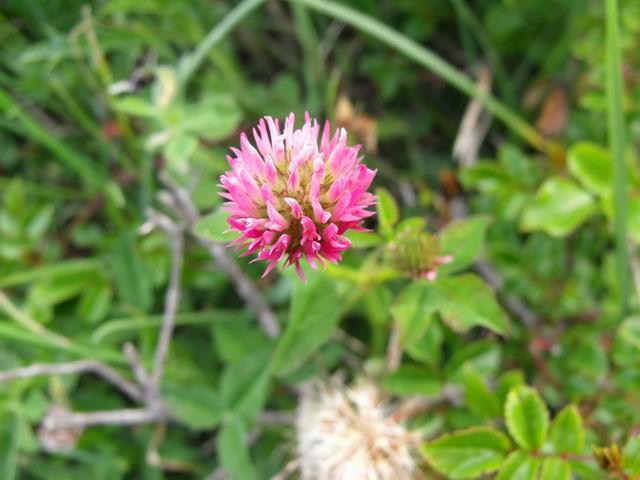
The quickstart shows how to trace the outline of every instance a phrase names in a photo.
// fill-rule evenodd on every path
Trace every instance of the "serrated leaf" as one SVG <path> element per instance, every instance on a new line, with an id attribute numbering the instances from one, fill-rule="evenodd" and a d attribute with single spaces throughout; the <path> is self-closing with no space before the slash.
<path id="1" fill-rule="evenodd" d="M 629 440 L 626 445 L 623 452 L 622 467 L 625 473 L 634 477 L 640 476 L 640 435 L 637 435 Z"/>
<path id="2" fill-rule="evenodd" d="M 539 467 L 540 467 L 541 459 L 532 457 L 526 452 L 519 450 L 510 454 L 496 477 L 496 480 L 536 480 Z"/>
<path id="3" fill-rule="evenodd" d="M 575 405 L 569 405 L 559 412 L 552 423 L 550 430 L 550 440 L 556 453 L 579 453 L 582 451 L 584 442 L 584 433 L 581 416 Z"/>
<path id="4" fill-rule="evenodd" d="M 438 301 L 438 309 L 443 319 L 450 327 L 459 332 L 463 333 L 476 326 L 482 326 L 500 334 L 506 334 L 508 327 L 508 318 L 498 303 L 492 290 L 477 276 L 473 274 L 465 274 L 457 276 L 441 278 L 433 285 L 440 295 Z"/>
<path id="5" fill-rule="evenodd" d="M 257 476 L 251 460 L 247 445 L 246 434 L 246 430 L 241 419 L 235 416 L 231 416 L 230 418 L 226 419 L 217 440 L 218 449 L 220 461 L 225 473 L 233 480 L 255 480 Z"/>
<path id="6" fill-rule="evenodd" d="M 549 458 L 544 460 L 540 474 L 540 480 L 571 480 L 571 466 L 565 461 L 559 458 Z"/>
<path id="7" fill-rule="evenodd" d="M 479 475 L 497 470 L 503 462 L 511 446 L 508 437 L 501 432 L 490 428 L 482 427 L 457 431 L 440 437 L 424 445 L 423 452 L 429 463 L 437 470 L 449 478 L 456 479 L 475 478 Z"/>
<path id="8" fill-rule="evenodd" d="M 564 237 L 571 233 L 592 215 L 595 211 L 595 203 L 592 196 L 570 180 L 559 177 L 551 177 L 543 183 L 533 200 L 525 209 L 523 213 L 521 226 L 524 231 L 543 231 L 554 237 Z"/>
<path id="9" fill-rule="evenodd" d="M 464 269 L 470 266 L 479 254 L 483 246 L 486 233 L 491 219 L 487 216 L 475 216 L 450 223 L 443 228 L 439 234 L 440 246 L 443 254 L 452 255 L 453 261 L 440 267 L 438 272 L 445 273 L 453 273 Z"/>
<path id="10" fill-rule="evenodd" d="M 376 188 L 377 202 L 376 207 L 377 209 L 379 229 L 383 234 L 388 235 L 392 232 L 394 225 L 399 221 L 399 209 L 395 200 L 389 191 L 383 188 Z"/>
<path id="11" fill-rule="evenodd" d="M 549 416 L 547 408 L 545 404 L 535 389 L 527 386 L 518 386 L 509 392 L 505 405 L 505 419 L 509 432 L 518 445 L 528 450 L 537 450 L 541 448 L 546 439 L 549 422 Z"/>
<path id="12" fill-rule="evenodd" d="M 273 360 L 274 372 L 279 375 L 285 375 L 294 371 L 311 355 L 330 338 L 339 319 L 338 312 L 337 292 L 335 282 L 321 272 L 313 272 L 308 279 L 308 283 L 297 282 L 294 288 L 290 309 L 289 322 L 276 348 Z"/>

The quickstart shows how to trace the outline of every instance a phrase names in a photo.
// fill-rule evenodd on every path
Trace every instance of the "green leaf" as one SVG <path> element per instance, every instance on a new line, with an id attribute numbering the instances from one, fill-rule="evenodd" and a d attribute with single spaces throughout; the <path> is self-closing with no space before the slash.
<path id="1" fill-rule="evenodd" d="M 293 292 L 288 325 L 277 346 L 273 359 L 274 372 L 279 375 L 285 375 L 292 372 L 302 365 L 307 358 L 329 339 L 339 319 L 337 295 L 335 282 L 321 272 L 313 272 L 309 276 L 307 284 L 297 282 Z"/>
<path id="2" fill-rule="evenodd" d="M 390 392 L 397 395 L 405 395 L 418 394 L 428 396 L 438 394 L 441 390 L 441 381 L 438 376 L 426 369 L 414 366 L 402 366 L 397 370 L 384 378 L 383 387 Z"/>
<path id="3" fill-rule="evenodd" d="M 115 109 L 119 111 L 130 115 L 142 117 L 152 118 L 157 116 L 158 112 L 155 106 L 146 100 L 135 96 L 130 96 L 117 99 L 113 102 Z"/>
<path id="4" fill-rule="evenodd" d="M 575 405 L 569 405 L 556 415 L 550 429 L 550 440 L 556 453 L 581 453 L 584 443 L 584 433 L 581 415 Z"/>
<path id="5" fill-rule="evenodd" d="M 150 277 L 146 267 L 142 261 L 135 245 L 133 233 L 127 230 L 118 235 L 114 242 L 111 252 L 111 265 L 118 294 L 121 300 L 134 306 L 141 310 L 146 311 L 150 308 L 152 300 L 152 286 Z"/>
<path id="6" fill-rule="evenodd" d="M 77 311 L 80 318 L 90 324 L 94 324 L 98 323 L 106 317 L 111 309 L 113 293 L 110 283 L 103 282 L 97 282 L 86 290 L 81 297 L 78 304 Z"/>
<path id="7" fill-rule="evenodd" d="M 543 183 L 532 202 L 524 209 L 521 226 L 526 231 L 534 231 L 541 230 L 552 236 L 559 237 L 567 236 L 591 216 L 595 211 L 595 203 L 593 197 L 578 186 L 573 181 L 559 177 L 552 177 Z"/>
<path id="8" fill-rule="evenodd" d="M 229 243 L 239 236 L 238 232 L 230 230 L 227 221 L 229 215 L 222 207 L 217 209 L 213 212 L 205 216 L 201 217 L 194 227 L 195 234 L 210 241 L 225 243 Z"/>
<path id="9" fill-rule="evenodd" d="M 36 240 L 41 239 L 45 234 L 49 228 L 53 219 L 53 215 L 55 211 L 55 207 L 51 204 L 47 204 L 37 211 L 35 215 L 30 219 L 26 228 L 26 232 L 29 239 Z"/>
<path id="10" fill-rule="evenodd" d="M 363 232 L 352 230 L 345 233 L 345 235 L 352 243 L 352 248 L 368 248 L 380 245 L 384 243 L 384 240 L 380 236 L 373 232 Z"/>
<path id="11" fill-rule="evenodd" d="M 242 113 L 240 109 L 232 96 L 228 95 L 213 95 L 207 97 L 196 104 L 185 109 L 184 115 L 180 126 L 183 131 L 200 137 L 204 137 L 210 140 L 221 140 L 227 137 L 236 131 L 242 118 Z"/>
<path id="12" fill-rule="evenodd" d="M 498 401 L 498 397 L 492 392 L 488 388 L 479 374 L 471 368 L 466 368 L 462 375 L 462 384 L 464 388 L 465 398 L 467 404 L 470 410 L 483 417 L 490 418 L 495 418 L 500 416 L 500 405 Z"/>
<path id="13" fill-rule="evenodd" d="M 541 459 L 532 457 L 526 452 L 519 450 L 510 454 L 497 476 L 496 475 L 496 480 L 536 480 L 539 467 L 540 467 Z"/>
<path id="14" fill-rule="evenodd" d="M 198 148 L 198 141 L 194 136 L 182 133 L 175 133 L 165 146 L 164 151 L 168 166 L 175 172 L 185 174 L 188 170 L 190 165 L 189 160 Z"/>
<path id="15" fill-rule="evenodd" d="M 454 479 L 476 478 L 477 476 L 497 470 L 503 462 L 511 446 L 508 437 L 499 431 L 489 428 L 481 427 L 457 431 L 440 437 L 424 445 L 423 452 L 429 463 L 437 470 L 448 477 Z"/>
<path id="16" fill-rule="evenodd" d="M 265 351 L 271 344 L 270 340 L 265 336 L 264 332 L 253 324 L 249 324 L 236 321 L 231 322 L 219 322 L 213 325 L 213 329 L 215 333 L 215 337 L 216 352 L 225 363 L 234 363 L 258 351 Z"/>
<path id="17" fill-rule="evenodd" d="M 571 480 L 571 466 L 565 461 L 559 458 L 549 458 L 543 461 L 539 479 L 544 480 Z"/>
<path id="18" fill-rule="evenodd" d="M 421 362 L 428 365 L 433 368 L 437 368 L 440 363 L 442 355 L 442 347 L 444 340 L 444 328 L 441 323 L 437 318 L 433 318 L 428 322 L 428 327 L 421 337 L 406 343 L 405 349 L 408 355 L 417 361 Z"/>
<path id="19" fill-rule="evenodd" d="M 537 450 L 541 448 L 546 439 L 549 422 L 549 416 L 547 408 L 545 404 L 535 389 L 525 386 L 518 386 L 509 392 L 505 405 L 505 418 L 508 429 L 511 435 L 520 446 L 528 450 Z"/>
<path id="20" fill-rule="evenodd" d="M 453 273 L 464 269 L 470 266 L 479 254 L 483 246 L 487 229 L 491 220 L 488 216 L 475 216 L 450 223 L 442 229 L 439 236 L 442 253 L 453 256 L 453 261 L 440 267 L 439 271 L 443 273 Z"/>
<path id="21" fill-rule="evenodd" d="M 226 409 L 235 411 L 246 419 L 251 420 L 258 414 L 262 407 L 268 393 L 268 382 L 263 378 L 268 364 L 268 352 L 258 352 L 226 366 L 222 377 L 220 390 L 221 400 Z"/>
<path id="22" fill-rule="evenodd" d="M 465 332 L 475 326 L 482 326 L 500 334 L 506 334 L 508 327 L 508 318 L 498 303 L 492 290 L 477 276 L 473 274 L 465 274 L 453 277 L 446 277 L 438 279 L 433 285 L 439 293 L 438 308 L 444 320 L 450 327 L 459 332 Z"/>
<path id="23" fill-rule="evenodd" d="M 241 419 L 235 416 L 232 416 L 225 421 L 217 440 L 220 462 L 226 474 L 233 480 L 250 480 L 258 478 L 252 463 L 247 445 L 246 436 L 246 430 Z"/>
<path id="24" fill-rule="evenodd" d="M 421 339 L 432 322 L 432 317 L 439 306 L 440 300 L 437 292 L 431 284 L 422 281 L 411 283 L 402 290 L 391 308 L 391 315 L 399 322 L 402 334 L 401 344 L 406 347 L 410 346 Z"/>
<path id="25" fill-rule="evenodd" d="M 640 364 L 640 316 L 633 316 L 625 319 L 617 329 L 613 350 L 613 357 L 615 362 L 621 366 L 630 366 Z"/>
<path id="26" fill-rule="evenodd" d="M 398 222 L 400 214 L 398 206 L 390 192 L 383 188 L 376 188 L 377 202 L 378 223 L 380 232 L 387 236 L 391 234 L 394 225 Z"/>
<path id="27" fill-rule="evenodd" d="M 570 172 L 590 191 L 601 196 L 608 196 L 612 193 L 613 177 L 613 165 L 608 151 L 596 144 L 588 142 L 579 142 L 571 147 L 568 152 L 568 157 L 567 161 Z"/>
<path id="28" fill-rule="evenodd" d="M 220 399 L 214 390 L 210 387 L 202 384 L 180 385 L 167 384 L 163 386 L 163 397 L 171 414 L 182 423 L 195 430 L 206 430 L 215 427 L 220 421 L 224 410 Z"/>
<path id="29" fill-rule="evenodd" d="M 627 442 L 623 452 L 622 467 L 625 473 L 634 477 L 640 476 L 640 435 L 632 438 Z"/>

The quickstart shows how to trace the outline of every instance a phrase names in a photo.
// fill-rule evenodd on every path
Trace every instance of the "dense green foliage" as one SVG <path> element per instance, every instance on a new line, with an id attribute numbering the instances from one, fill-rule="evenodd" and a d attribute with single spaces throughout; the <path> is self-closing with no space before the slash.
<path id="1" fill-rule="evenodd" d="M 640 3 L 636 0 L 477 0 L 319 1 L 7 0 L 0 9 L 0 373 L 33 364 L 96 360 L 130 379 L 135 378 L 121 346 L 134 344 L 148 370 L 152 370 L 174 259 L 172 237 L 161 229 L 140 231 L 153 207 L 186 231 L 176 326 L 158 390 L 170 421 L 67 429 L 68 446 L 41 426 L 54 405 L 76 412 L 112 411 L 142 406 L 96 374 L 53 374 L 0 382 L 0 479 L 206 478 L 220 468 L 233 480 L 266 479 L 278 473 L 295 455 L 294 426 L 285 421 L 295 411 L 300 385 L 339 372 L 351 381 L 367 374 L 397 403 L 414 396 L 434 402 L 408 421 L 421 434 L 420 467 L 426 478 L 569 479 L 640 478 L 640 271 L 637 244 L 640 240 L 640 48 Z M 226 251 L 231 268 L 212 261 L 211 242 L 230 242 L 217 179 L 229 167 L 224 155 L 261 116 L 307 112 L 348 128 L 352 143 L 364 143 L 365 163 L 376 169 L 377 215 L 366 223 L 372 232 L 352 234 L 353 245 L 341 264 L 309 275 L 305 285 L 289 269 L 261 278 L 264 265 Z M 190 195 L 200 218 L 186 218 L 166 204 L 167 178 Z M 452 255 L 433 283 L 410 276 L 439 255 Z M 262 307 L 249 304 L 230 268 L 259 290 Z M 466 110 L 483 106 L 486 112 L 471 128 L 460 126 Z M 276 312 L 277 336 L 258 320 L 260 309 Z M 463 154 L 451 152 L 460 135 L 468 141 Z M 482 93 L 490 70 L 491 95 Z"/>

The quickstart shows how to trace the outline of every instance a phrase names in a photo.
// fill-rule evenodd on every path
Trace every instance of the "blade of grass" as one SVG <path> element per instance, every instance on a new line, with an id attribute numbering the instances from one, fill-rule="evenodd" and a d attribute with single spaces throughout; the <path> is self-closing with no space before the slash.
<path id="1" fill-rule="evenodd" d="M 65 337 L 58 334 L 47 329 L 17 307 L 4 292 L 0 291 L 0 312 L 2 312 L 8 317 L 26 329 L 31 331 L 61 346 L 66 347 L 73 343 Z"/>
<path id="2" fill-rule="evenodd" d="M 628 298 L 630 290 L 628 238 L 627 237 L 627 196 L 626 173 L 624 154 L 624 120 L 622 104 L 622 97 L 623 87 L 621 74 L 622 66 L 621 51 L 619 37 L 619 16 L 617 0 L 606 0 L 606 29 L 607 107 L 608 117 L 609 144 L 614 164 L 614 224 L 618 281 L 620 285 L 621 303 L 620 308 L 622 317 L 626 314 L 628 306 Z"/>
<path id="3" fill-rule="evenodd" d="M 96 272 L 103 268 L 103 263 L 95 259 L 78 259 L 76 260 L 67 260 L 63 262 L 41 266 L 6 274 L 0 277 L 0 288 L 12 287 L 29 283 L 33 281 L 54 278 L 58 276 L 76 273 Z"/>
<path id="4" fill-rule="evenodd" d="M 10 324 L 0 318 L 0 339 L 23 344 L 53 351 L 68 354 L 80 358 L 86 358 L 98 360 L 115 365 L 119 365 L 124 366 L 129 364 L 122 354 L 113 350 L 103 348 L 99 348 L 94 345 L 88 346 L 75 343 L 64 346 L 57 343 L 47 338 L 24 329 Z"/>
<path id="5" fill-rule="evenodd" d="M 504 124 L 535 148 L 554 158 L 564 157 L 563 149 L 558 145 L 545 139 L 537 130 L 504 104 L 490 94 L 481 91 L 472 80 L 436 54 L 401 33 L 381 22 L 348 6 L 327 0 L 288 0 L 292 2 L 302 4 L 352 26 L 386 44 L 434 73 L 468 96 L 475 99 Z"/>
<path id="6" fill-rule="evenodd" d="M 2 478 L 9 480 L 13 480 L 17 478 L 20 440 L 21 431 L 19 413 L 16 408 L 12 408 L 12 421 L 11 438 L 8 447 L 4 453 L 4 465 L 3 470 L 4 474 Z"/>
<path id="7" fill-rule="evenodd" d="M 129 318 L 113 319 L 106 322 L 101 326 L 95 330 L 91 336 L 91 342 L 98 344 L 106 342 L 120 341 L 129 336 L 143 329 L 156 329 L 161 326 L 163 318 L 161 314 L 139 318 Z M 210 325 L 227 322 L 238 322 L 249 321 L 252 317 L 251 313 L 246 311 L 215 309 L 210 311 L 181 313 L 176 316 L 176 325 Z"/>
<path id="8" fill-rule="evenodd" d="M 13 119 L 20 126 L 24 136 L 42 145 L 52 152 L 61 163 L 76 173 L 92 188 L 97 190 L 105 186 L 106 182 L 106 175 L 104 171 L 96 166 L 91 159 L 77 152 L 53 136 L 28 115 L 8 93 L 4 89 L 0 88 L 0 111 L 5 113 L 8 117 Z"/>
<path id="9" fill-rule="evenodd" d="M 244 0 L 239 3 L 209 32 L 192 53 L 184 57 L 181 61 L 178 70 L 178 77 L 180 85 L 184 87 L 203 62 L 211 49 L 221 40 L 241 21 L 258 7 L 266 0 Z"/>

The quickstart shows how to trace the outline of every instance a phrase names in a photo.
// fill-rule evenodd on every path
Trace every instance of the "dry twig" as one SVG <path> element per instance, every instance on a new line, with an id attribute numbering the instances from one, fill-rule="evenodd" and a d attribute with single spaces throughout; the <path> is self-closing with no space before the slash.
<path id="1" fill-rule="evenodd" d="M 227 253 L 223 245 L 211 241 L 196 234 L 194 228 L 200 217 L 187 189 L 177 184 L 165 175 L 161 174 L 160 177 L 167 189 L 159 194 L 159 200 L 186 222 L 186 228 L 194 239 L 206 249 L 218 267 L 228 274 L 239 296 L 255 313 L 262 328 L 269 337 L 274 338 L 280 335 L 280 326 L 274 313 L 264 299 L 261 293 L 253 281 L 243 272 L 232 258 Z"/>
<path id="2" fill-rule="evenodd" d="M 38 376 L 49 375 L 65 375 L 81 373 L 93 373 L 101 377 L 116 387 L 135 401 L 141 401 L 143 398 L 142 392 L 138 386 L 127 380 L 116 371 L 110 367 L 97 361 L 89 360 L 82 360 L 73 362 L 54 364 L 34 364 L 29 366 L 7 371 L 0 372 L 0 383 L 8 382 L 13 380 Z"/>

